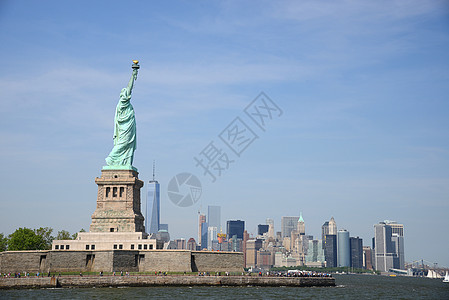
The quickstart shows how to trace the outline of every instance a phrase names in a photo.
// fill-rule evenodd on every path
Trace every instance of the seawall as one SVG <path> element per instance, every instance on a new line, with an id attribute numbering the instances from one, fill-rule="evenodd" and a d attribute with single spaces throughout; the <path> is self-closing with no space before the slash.
<path id="1" fill-rule="evenodd" d="M 275 287 L 282 286 L 297 287 L 326 286 L 335 286 L 335 279 L 331 277 L 267 277 L 245 276 L 207 276 L 177 275 L 160 276 L 144 275 L 134 276 L 63 276 L 55 278 L 0 278 L 0 289 L 42 288 L 74 288 L 107 287 L 140 287 L 163 286 L 266 286 Z"/>
<path id="2" fill-rule="evenodd" d="M 27 272 L 36 273 L 82 272 L 114 272 L 152 272 L 156 271 L 169 272 L 239 272 L 243 271 L 244 262 L 243 253 L 239 252 L 222 252 L 178 250 L 97 250 L 92 251 L 70 250 L 48 250 L 42 251 L 36 250 L 34 251 L 6 251 L 0 253 L 0 272 L 5 273 Z"/>

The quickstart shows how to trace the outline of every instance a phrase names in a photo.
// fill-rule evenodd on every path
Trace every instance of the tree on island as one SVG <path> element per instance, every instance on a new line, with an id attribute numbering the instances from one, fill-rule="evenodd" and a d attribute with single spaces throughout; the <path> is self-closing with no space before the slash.
<path id="1" fill-rule="evenodd" d="M 51 249 L 53 240 L 55 239 L 54 236 L 51 235 L 53 231 L 53 229 L 49 227 L 40 227 L 39 229 L 35 229 L 34 232 L 38 235 L 42 237 L 44 241 L 44 249 L 41 250 L 47 250 Z"/>
<path id="2" fill-rule="evenodd" d="M 1 233 L 0 234 L 0 252 L 6 251 L 8 247 L 8 238 L 3 235 L 5 234 Z"/>
<path id="3" fill-rule="evenodd" d="M 69 232 L 65 230 L 60 230 L 62 231 L 59 231 L 56 237 L 56 240 L 72 240 L 73 238 L 73 237 Z"/>
<path id="4" fill-rule="evenodd" d="M 8 250 L 12 251 L 29 250 L 46 250 L 46 242 L 43 236 L 36 234 L 36 232 L 31 229 L 27 228 L 19 228 L 13 233 L 9 236 L 8 246 Z"/>

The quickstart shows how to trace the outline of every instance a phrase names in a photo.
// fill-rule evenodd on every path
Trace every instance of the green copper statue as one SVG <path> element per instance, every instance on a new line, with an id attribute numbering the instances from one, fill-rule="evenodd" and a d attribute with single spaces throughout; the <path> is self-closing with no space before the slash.
<path id="1" fill-rule="evenodd" d="M 103 169 L 127 169 L 138 170 L 132 166 L 134 154 L 137 146 L 136 139 L 136 124 L 134 110 L 130 102 L 134 82 L 137 78 L 138 69 L 139 69 L 138 61 L 134 60 L 134 64 L 132 65 L 133 71 L 132 75 L 127 87 L 122 89 L 120 95 L 120 99 L 117 105 L 114 120 L 114 146 L 108 157 L 105 159 L 107 164 Z"/>

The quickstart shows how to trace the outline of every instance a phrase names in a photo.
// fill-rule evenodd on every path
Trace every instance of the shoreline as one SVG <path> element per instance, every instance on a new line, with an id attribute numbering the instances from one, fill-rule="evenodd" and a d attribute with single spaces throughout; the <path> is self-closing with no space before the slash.
<path id="1" fill-rule="evenodd" d="M 256 286 L 279 287 L 283 286 L 294 287 L 320 287 L 335 286 L 335 278 L 331 277 L 271 277 L 267 276 L 263 277 L 247 276 L 211 276 L 177 275 L 157 276 L 151 275 L 132 275 L 128 276 L 73 276 L 49 277 L 39 278 L 35 277 L 19 278 L 4 278 L 0 279 L 0 289 L 30 289 L 53 288 L 65 288 L 120 287 L 144 287 L 167 286 L 232 286 L 236 287 L 247 286 Z"/>

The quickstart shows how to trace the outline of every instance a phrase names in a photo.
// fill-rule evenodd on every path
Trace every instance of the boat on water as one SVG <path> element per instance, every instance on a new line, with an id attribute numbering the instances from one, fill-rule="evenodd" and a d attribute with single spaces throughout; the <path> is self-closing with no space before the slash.
<path id="1" fill-rule="evenodd" d="M 429 270 L 427 276 L 425 277 L 433 279 L 438 279 L 443 278 L 442 276 L 433 270 Z"/>
<path id="2" fill-rule="evenodd" d="M 448 283 L 449 283 L 449 274 L 447 270 L 444 278 L 443 281 L 443 282 Z"/>

